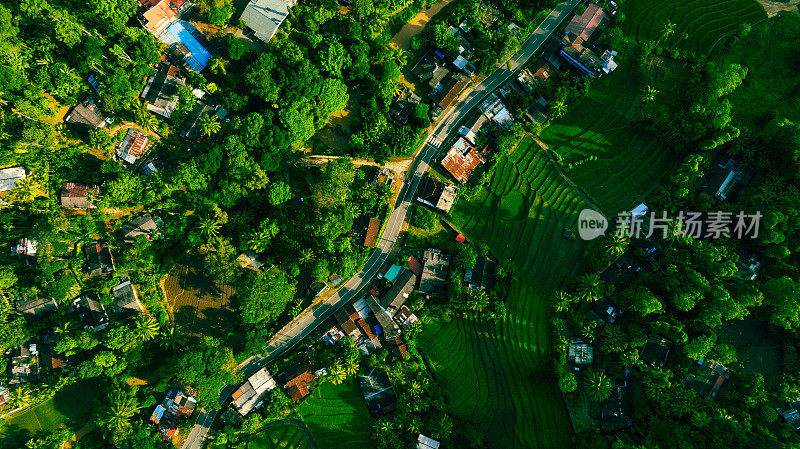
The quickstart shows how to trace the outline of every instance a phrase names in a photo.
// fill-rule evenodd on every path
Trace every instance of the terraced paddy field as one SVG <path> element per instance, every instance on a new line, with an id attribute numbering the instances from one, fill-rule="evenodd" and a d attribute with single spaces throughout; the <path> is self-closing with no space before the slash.
<path id="1" fill-rule="evenodd" d="M 320 449 L 354 448 L 363 449 L 375 449 L 375 444 L 371 438 L 371 419 L 357 383 L 355 379 L 349 379 L 343 383 L 338 385 L 327 382 L 320 385 L 303 403 L 298 410 Z"/>
<path id="2" fill-rule="evenodd" d="M 783 14 L 752 28 L 751 33 L 738 41 L 719 58 L 726 62 L 738 63 L 748 67 L 750 73 L 743 84 L 729 96 L 734 108 L 734 117 L 736 122 L 753 130 L 761 130 L 773 117 L 786 118 L 796 123 L 800 121 L 800 73 L 797 69 L 797 63 L 800 59 L 800 16 L 793 14 Z"/>
<path id="3" fill-rule="evenodd" d="M 312 449 L 311 445 L 308 441 L 303 431 L 294 425 L 288 424 L 282 424 L 268 429 L 255 436 L 247 442 L 246 449 Z"/>
<path id="4" fill-rule="evenodd" d="M 538 448 L 551 449 L 572 447 L 572 428 L 552 372 L 549 320 L 549 297 L 565 276 L 573 274 L 585 246 L 582 242 L 563 238 L 564 227 L 574 226 L 579 211 L 586 206 L 574 189 L 561 178 L 544 153 L 531 138 L 525 138 L 509 156 L 501 159 L 488 189 L 481 189 L 473 200 L 458 200 L 451 212 L 452 221 L 470 240 L 486 242 L 497 257 L 511 259 L 519 268 L 520 280 L 514 283 L 508 302 L 509 316 L 501 325 L 479 319 L 456 319 L 448 323 L 434 322 L 428 325 L 422 335 L 422 347 L 438 379 L 447 389 L 449 406 L 455 414 L 470 420 L 486 433 L 486 440 L 492 448 Z"/>
<path id="5" fill-rule="evenodd" d="M 609 76 L 594 80 L 587 96 L 573 105 L 565 116 L 553 122 L 541 132 L 540 138 L 549 148 L 563 157 L 564 164 L 578 161 L 588 156 L 596 156 L 598 160 L 588 161 L 566 172 L 568 176 L 599 204 L 604 213 L 612 216 L 642 200 L 646 194 L 663 175 L 670 172 L 677 159 L 670 143 L 660 140 L 633 121 L 639 113 L 640 95 L 631 57 L 626 54 L 620 54 L 618 69 Z M 680 78 L 676 76 L 665 79 L 665 73 L 676 73 L 680 70 L 660 71 L 657 86 L 663 95 L 680 86 Z"/>
<path id="6" fill-rule="evenodd" d="M 662 41 L 671 47 L 675 39 L 684 33 L 688 33 L 688 38 L 676 44 L 704 55 L 722 37 L 736 32 L 741 24 L 751 24 L 767 17 L 764 10 L 755 0 L 628 0 L 624 9 L 626 17 L 623 28 L 624 32 L 640 41 L 650 39 L 656 41 L 662 38 L 665 23 L 670 22 L 675 24 L 675 35 Z"/>

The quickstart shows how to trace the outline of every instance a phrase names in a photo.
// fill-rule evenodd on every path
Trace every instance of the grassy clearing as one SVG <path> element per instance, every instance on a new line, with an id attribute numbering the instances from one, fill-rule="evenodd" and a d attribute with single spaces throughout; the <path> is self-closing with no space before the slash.
<path id="1" fill-rule="evenodd" d="M 7 418 L 7 422 L 0 430 L 0 447 L 16 448 L 24 446 L 25 442 L 39 432 L 52 433 L 61 426 L 77 420 L 88 414 L 94 407 L 93 400 L 97 393 L 97 389 L 93 380 L 83 380 L 62 389 L 52 398 L 25 411 Z"/>
<path id="2" fill-rule="evenodd" d="M 781 368 L 783 359 L 782 348 L 782 340 L 778 332 L 766 322 L 752 318 L 726 323 L 720 330 L 718 334 L 720 342 L 733 345 L 737 351 L 737 361 L 728 366 L 738 372 L 751 373 L 760 373 L 769 376 L 779 372 Z"/>
<path id="3" fill-rule="evenodd" d="M 597 156 L 597 160 L 584 163 L 567 172 L 568 176 L 594 199 L 607 214 L 614 214 L 633 205 L 635 201 L 642 200 L 647 192 L 662 175 L 669 172 L 676 158 L 672 150 L 651 134 L 632 121 L 638 113 L 639 94 L 631 56 L 621 55 L 619 68 L 610 75 L 594 81 L 587 96 L 571 108 L 567 115 L 551 123 L 541 134 L 541 140 L 551 149 L 562 156 L 565 164 L 577 161 L 591 155 Z M 665 96 L 680 87 L 679 79 L 659 79 L 656 86 Z M 660 75 L 676 71 L 660 70 Z"/>
<path id="4" fill-rule="evenodd" d="M 344 383 L 337 385 L 327 382 L 320 385 L 303 403 L 298 410 L 320 449 L 350 448 L 371 449 L 376 447 L 371 438 L 370 416 L 355 379 L 350 379 Z"/>
<path id="5" fill-rule="evenodd" d="M 285 424 L 270 428 L 252 438 L 247 444 L 247 449 L 312 449 L 303 431 L 291 424 Z"/>
<path id="6" fill-rule="evenodd" d="M 489 188 L 482 188 L 472 200 L 458 200 L 451 213 L 452 222 L 470 239 L 487 243 L 496 257 L 511 259 L 519 267 L 520 281 L 513 284 L 508 303 L 509 318 L 501 324 L 470 319 L 457 319 L 448 323 L 434 322 L 425 329 L 422 338 L 422 346 L 438 378 L 446 388 L 449 404 L 454 413 L 470 420 L 486 433 L 486 438 L 492 448 L 530 447 L 543 448 L 563 448 L 572 446 L 572 432 L 568 417 L 552 374 L 548 309 L 548 297 L 565 276 L 572 273 L 582 253 L 583 243 L 562 238 L 564 228 L 573 224 L 584 204 L 575 191 L 565 183 L 533 140 L 526 137 L 511 155 L 500 159 Z"/>
<path id="7" fill-rule="evenodd" d="M 761 129 L 773 118 L 787 118 L 795 122 L 800 121 L 800 73 L 797 69 L 797 62 L 800 58 L 800 17 L 793 14 L 783 14 L 768 21 L 753 27 L 750 34 L 737 41 L 720 59 L 726 62 L 739 63 L 749 68 L 749 74 L 743 85 L 730 95 L 736 122 L 753 130 Z"/>
<path id="8" fill-rule="evenodd" d="M 681 46 L 703 54 L 708 51 L 718 39 L 739 29 L 740 24 L 753 23 L 766 17 L 764 10 L 755 0 L 631 0 L 626 3 L 625 12 L 624 32 L 640 40 L 659 40 L 662 36 L 665 23 L 670 22 L 675 24 L 675 39 L 687 32 L 688 38 L 680 42 Z"/>

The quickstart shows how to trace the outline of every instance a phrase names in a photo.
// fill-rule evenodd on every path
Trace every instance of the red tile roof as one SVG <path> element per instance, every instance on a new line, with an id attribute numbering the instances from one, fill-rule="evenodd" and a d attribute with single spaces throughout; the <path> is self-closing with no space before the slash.
<path id="1" fill-rule="evenodd" d="M 584 41 L 589 39 L 594 33 L 603 20 L 607 17 L 600 6 L 594 3 L 590 3 L 587 7 L 584 13 L 581 16 L 575 15 L 565 29 L 566 32 L 576 35 Z"/>
<path id="2" fill-rule="evenodd" d="M 466 237 L 462 234 L 459 233 L 456 237 L 455 240 L 460 243 L 465 243 L 466 241 Z"/>
<path id="3" fill-rule="evenodd" d="M 467 181 L 473 170 L 485 160 L 470 144 L 470 148 L 465 155 L 456 147 L 452 147 L 440 164 L 457 180 L 463 183 Z"/>
<path id="4" fill-rule="evenodd" d="M 462 82 L 457 82 L 448 92 L 437 105 L 443 109 L 447 109 L 451 104 L 457 97 L 466 86 L 466 84 Z"/>
<path id="5" fill-rule="evenodd" d="M 368 227 L 365 238 L 364 246 L 374 248 L 377 240 L 379 231 L 380 231 L 381 223 L 377 218 L 370 218 Z"/>

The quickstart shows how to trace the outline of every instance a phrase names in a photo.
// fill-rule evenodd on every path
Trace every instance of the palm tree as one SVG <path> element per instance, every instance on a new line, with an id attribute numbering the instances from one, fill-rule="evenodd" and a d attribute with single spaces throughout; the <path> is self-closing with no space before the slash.
<path id="1" fill-rule="evenodd" d="M 26 203 L 33 201 L 36 197 L 36 193 L 39 189 L 39 185 L 32 176 L 29 176 L 17 182 L 15 188 L 13 195 L 18 201 Z"/>
<path id="2" fill-rule="evenodd" d="M 201 131 L 203 135 L 208 136 L 215 134 L 220 131 L 221 127 L 220 123 L 214 115 L 207 114 L 200 117 L 199 122 Z"/>
<path id="3" fill-rule="evenodd" d="M 214 83 L 207 83 L 205 87 L 205 89 L 209 94 L 213 94 L 218 91 L 218 86 Z"/>
<path id="4" fill-rule="evenodd" d="M 604 283 L 597 274 L 586 274 L 579 277 L 577 285 L 576 292 L 579 298 L 584 301 L 591 302 L 597 301 L 602 295 L 604 288 Z"/>
<path id="5" fill-rule="evenodd" d="M 402 67 L 408 63 L 409 55 L 407 51 L 400 48 L 397 48 L 390 45 L 389 50 L 390 58 L 398 63 L 399 66 Z"/>
<path id="6" fill-rule="evenodd" d="M 415 380 L 414 380 L 410 383 L 408 392 L 412 396 L 416 396 L 422 393 L 423 389 L 422 385 L 419 381 Z"/>
<path id="7" fill-rule="evenodd" d="M 149 111 L 144 103 L 140 103 L 134 113 L 135 117 L 135 121 L 144 129 L 152 132 L 157 127 L 158 121 L 156 117 L 152 114 Z"/>
<path id="8" fill-rule="evenodd" d="M 128 428 L 131 424 L 130 420 L 138 409 L 136 399 L 122 392 L 116 392 L 111 395 L 106 406 L 101 411 L 98 420 L 98 425 L 110 432 L 116 432 Z"/>
<path id="9" fill-rule="evenodd" d="M 164 348 L 171 352 L 176 352 L 183 347 L 182 337 L 178 330 L 176 325 L 172 323 L 161 329 L 159 336 L 159 344 Z"/>
<path id="10" fill-rule="evenodd" d="M 262 252 L 266 250 L 271 240 L 271 234 L 263 230 L 252 231 L 249 235 L 248 233 L 248 238 L 247 242 L 248 248 L 256 252 Z"/>
<path id="11" fill-rule="evenodd" d="M 342 383 L 348 376 L 347 372 L 344 367 L 341 363 L 337 361 L 331 368 L 329 376 L 332 382 L 337 385 Z"/>
<path id="12" fill-rule="evenodd" d="M 559 99 L 560 100 L 556 100 L 550 104 L 550 114 L 554 119 L 561 117 L 567 113 L 567 107 L 563 100 Z"/>
<path id="13" fill-rule="evenodd" d="M 474 290 L 470 292 L 469 297 L 468 306 L 470 310 L 480 312 L 486 309 L 489 304 L 489 299 L 488 295 L 485 290 Z"/>
<path id="14" fill-rule="evenodd" d="M 642 90 L 641 97 L 643 103 L 647 104 L 655 101 L 657 95 L 658 95 L 659 91 L 650 85 L 646 85 Z"/>
<path id="15" fill-rule="evenodd" d="M 300 262 L 303 264 L 307 264 L 312 262 L 314 258 L 314 254 L 312 249 L 308 248 L 306 248 L 300 251 Z"/>
<path id="16" fill-rule="evenodd" d="M 220 75 L 225 75 L 227 70 L 227 64 L 228 64 L 226 60 L 220 57 L 214 56 L 216 57 L 211 58 L 208 65 L 213 74 Z"/>
<path id="17" fill-rule="evenodd" d="M 354 359 L 351 359 L 347 360 L 344 367 L 348 377 L 357 374 L 360 368 L 359 361 Z"/>
<path id="18" fill-rule="evenodd" d="M 403 93 L 405 89 L 405 85 L 403 83 L 399 82 L 395 85 L 395 88 L 393 92 L 393 97 L 395 98 L 400 97 Z"/>
<path id="19" fill-rule="evenodd" d="M 65 336 L 71 333 L 77 329 L 77 326 L 75 322 L 71 320 L 69 320 L 59 324 L 55 327 L 55 332 L 60 336 Z"/>
<path id="20" fill-rule="evenodd" d="M 207 241 L 216 240 L 219 236 L 219 232 L 221 228 L 221 225 L 217 219 L 213 218 L 201 218 L 199 226 L 200 231 Z"/>
<path id="21" fill-rule="evenodd" d="M 603 241 L 602 245 L 605 252 L 609 255 L 614 258 L 621 256 L 627 249 L 630 243 L 629 239 L 618 235 L 614 234 Z"/>
<path id="22" fill-rule="evenodd" d="M 151 340 L 159 334 L 159 323 L 153 316 L 146 314 L 141 314 L 136 317 L 136 327 L 134 331 L 136 338 L 144 342 Z"/>
<path id="23" fill-rule="evenodd" d="M 554 309 L 558 312 L 562 312 L 567 311 L 569 307 L 573 300 L 572 295 L 563 290 L 555 291 L 554 298 L 554 304 L 553 302 Z"/>
<path id="24" fill-rule="evenodd" d="M 603 371 L 590 370 L 584 380 L 583 384 L 584 392 L 591 401 L 601 402 L 609 398 L 612 391 L 612 386 L 610 381 Z"/>
<path id="25" fill-rule="evenodd" d="M 594 342 L 596 335 L 597 321 L 588 321 L 582 326 L 581 331 L 581 336 L 590 342 Z"/>
<path id="26" fill-rule="evenodd" d="M 11 391 L 10 396 L 10 404 L 15 408 L 22 408 L 26 407 L 31 404 L 32 400 L 32 390 L 30 386 L 26 385 L 20 385 L 15 389 Z"/>
<path id="27" fill-rule="evenodd" d="M 668 20 L 664 25 L 662 31 L 662 39 L 666 39 L 673 35 L 675 31 L 676 24 L 671 22 Z"/>

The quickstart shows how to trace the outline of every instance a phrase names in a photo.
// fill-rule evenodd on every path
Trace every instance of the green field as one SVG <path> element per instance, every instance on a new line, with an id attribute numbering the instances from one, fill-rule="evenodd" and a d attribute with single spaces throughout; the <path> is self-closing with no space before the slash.
<path id="1" fill-rule="evenodd" d="M 271 427 L 255 436 L 247 443 L 247 449 L 312 449 L 303 431 L 297 427 L 291 424 L 282 424 L 274 427 Z"/>
<path id="2" fill-rule="evenodd" d="M 371 438 L 371 419 L 355 379 L 349 379 L 343 383 L 338 385 L 327 382 L 322 383 L 300 406 L 298 411 L 311 432 L 315 441 L 320 449 L 335 449 L 345 447 L 363 449 L 373 449 L 375 445 Z"/>
<path id="3" fill-rule="evenodd" d="M 0 447 L 16 448 L 24 446 L 25 442 L 40 431 L 48 433 L 52 432 L 61 426 L 81 418 L 88 414 L 95 406 L 94 401 L 97 391 L 95 383 L 90 380 L 84 380 L 65 387 L 52 398 L 25 411 L 9 417 L 5 426 L 0 427 Z M 84 423 L 77 423 L 79 427 Z"/>
<path id="4" fill-rule="evenodd" d="M 637 201 L 641 201 L 657 180 L 670 171 L 675 158 L 670 145 L 664 143 L 632 121 L 638 113 L 639 92 L 631 57 L 621 54 L 617 70 L 610 75 L 594 80 L 587 96 L 573 105 L 565 116 L 553 122 L 542 131 L 540 138 L 549 148 L 563 157 L 564 165 L 592 155 L 596 156 L 597 160 L 586 162 L 566 172 L 569 176 L 578 185 L 609 215 L 614 215 L 621 210 L 630 208 Z M 679 84 L 676 79 L 660 80 L 658 87 L 665 95 L 669 89 L 676 89 Z"/>
<path id="5" fill-rule="evenodd" d="M 696 52 L 705 54 L 719 38 L 738 30 L 740 24 L 757 22 L 767 16 L 763 9 L 755 0 L 628 0 L 624 12 L 626 16 L 623 28 L 625 33 L 641 40 L 649 39 L 657 41 L 662 37 L 665 23 L 669 21 L 675 25 L 675 37 L 666 40 L 667 45 L 672 45 L 672 39 L 687 32 L 688 38 L 678 44 Z"/>
<path id="6" fill-rule="evenodd" d="M 449 323 L 435 322 L 427 326 L 422 335 L 422 348 L 432 365 L 437 378 L 445 386 L 449 406 L 456 415 L 470 420 L 484 432 L 491 448 L 563 448 L 572 446 L 572 428 L 552 373 L 548 297 L 564 277 L 574 271 L 584 246 L 581 242 L 562 238 L 565 226 L 574 226 L 579 211 L 586 206 L 575 191 L 558 174 L 546 156 L 531 138 L 525 138 L 511 155 L 499 160 L 490 188 L 480 190 L 473 200 L 458 200 L 451 212 L 453 222 L 470 239 L 487 243 L 496 257 L 512 259 L 519 268 L 521 281 L 514 283 L 508 301 L 509 317 L 501 326 L 480 320 L 457 319 Z"/>
<path id="7" fill-rule="evenodd" d="M 750 34 L 738 41 L 722 57 L 723 61 L 738 63 L 748 67 L 750 73 L 743 84 L 729 96 L 733 105 L 736 122 L 756 131 L 762 128 L 774 117 L 790 119 L 796 123 L 800 121 L 800 73 L 797 66 L 800 59 L 800 17 L 792 14 L 784 14 L 752 28 Z"/>

